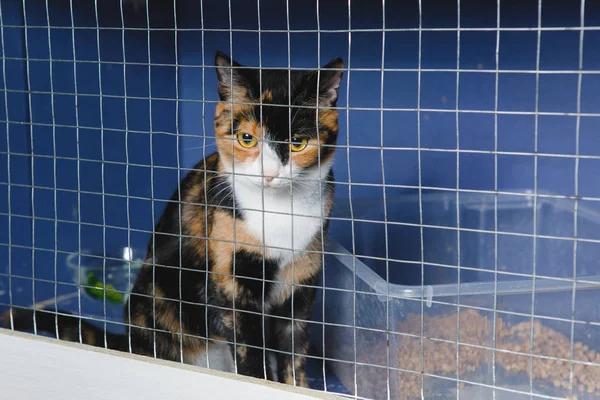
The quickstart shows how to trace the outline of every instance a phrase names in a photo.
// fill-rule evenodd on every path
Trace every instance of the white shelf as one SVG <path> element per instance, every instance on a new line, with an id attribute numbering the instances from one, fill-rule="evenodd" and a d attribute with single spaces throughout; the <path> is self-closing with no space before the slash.
<path id="1" fill-rule="evenodd" d="M 58 400 L 83 398 L 87 400 L 102 399 L 126 399 L 163 400 L 173 398 L 180 400 L 217 399 L 272 400 L 279 399 L 301 400 L 316 399 L 339 399 L 339 397 L 315 391 L 196 367 L 119 352 L 7 330 L 0 328 L 0 397 L 8 399 L 32 399 Z"/>

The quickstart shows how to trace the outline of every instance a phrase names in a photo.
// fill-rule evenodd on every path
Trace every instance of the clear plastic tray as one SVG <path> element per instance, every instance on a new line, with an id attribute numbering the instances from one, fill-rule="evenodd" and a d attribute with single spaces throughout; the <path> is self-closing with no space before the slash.
<path id="1" fill-rule="evenodd" d="M 334 219 L 328 249 L 324 268 L 325 293 L 318 292 L 313 320 L 325 322 L 324 333 L 317 323 L 312 327 L 311 340 L 327 359 L 327 364 L 352 394 L 377 399 L 400 399 L 419 398 L 422 390 L 426 398 L 457 398 L 491 398 L 496 387 L 496 398 L 531 398 L 530 393 L 560 397 L 595 398 L 600 392 L 600 301 L 600 207 L 579 201 L 575 218 L 575 200 L 544 196 L 535 199 L 529 193 L 516 192 L 512 195 L 475 194 L 425 193 L 419 208 L 419 196 L 388 197 L 384 214 L 382 199 L 353 201 L 355 257 L 352 253 L 352 229 L 342 219 Z M 347 209 L 337 208 L 336 216 L 348 217 Z M 420 211 L 423 216 L 423 237 L 421 242 Z M 575 243 L 575 223 L 579 240 Z"/>

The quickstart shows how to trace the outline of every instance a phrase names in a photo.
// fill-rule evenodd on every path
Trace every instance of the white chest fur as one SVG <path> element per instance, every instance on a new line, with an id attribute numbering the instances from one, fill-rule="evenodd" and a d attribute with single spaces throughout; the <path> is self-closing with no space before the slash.
<path id="1" fill-rule="evenodd" d="M 284 191 L 262 190 L 255 186 L 235 185 L 236 200 L 241 208 L 249 230 L 260 240 L 265 244 L 269 254 L 269 258 L 278 260 L 279 265 L 283 268 L 291 262 L 293 253 L 306 249 L 316 233 L 320 231 L 323 224 L 324 206 L 327 202 L 327 195 L 317 183 L 314 188 L 293 189 L 292 194 Z"/>

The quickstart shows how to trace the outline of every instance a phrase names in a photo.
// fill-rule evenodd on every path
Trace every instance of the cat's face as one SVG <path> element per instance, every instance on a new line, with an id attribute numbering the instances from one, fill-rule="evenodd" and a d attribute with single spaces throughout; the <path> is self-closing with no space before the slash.
<path id="1" fill-rule="evenodd" d="M 341 59 L 336 59 L 325 65 L 318 76 L 317 71 L 290 71 L 288 80 L 288 70 L 263 70 L 244 68 L 218 51 L 215 60 L 217 71 L 220 102 L 217 106 L 214 121 L 217 145 L 225 171 L 234 173 L 236 184 L 248 185 L 270 191 L 290 189 L 290 182 L 313 181 L 324 178 L 330 170 L 338 131 L 338 112 L 330 107 L 335 107 L 342 74 L 342 70 L 330 70 L 344 68 Z"/>

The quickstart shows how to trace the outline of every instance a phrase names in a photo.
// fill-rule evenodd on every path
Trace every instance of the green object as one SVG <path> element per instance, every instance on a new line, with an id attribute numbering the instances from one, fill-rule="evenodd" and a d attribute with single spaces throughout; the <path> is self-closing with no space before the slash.
<path id="1" fill-rule="evenodd" d="M 121 293 L 117 292 L 112 284 L 104 285 L 102 283 L 96 276 L 92 271 L 86 275 L 87 280 L 85 290 L 88 295 L 95 299 L 100 300 L 104 300 L 104 293 L 106 293 L 106 299 L 112 303 L 118 304 L 124 302 L 124 297 Z"/>

